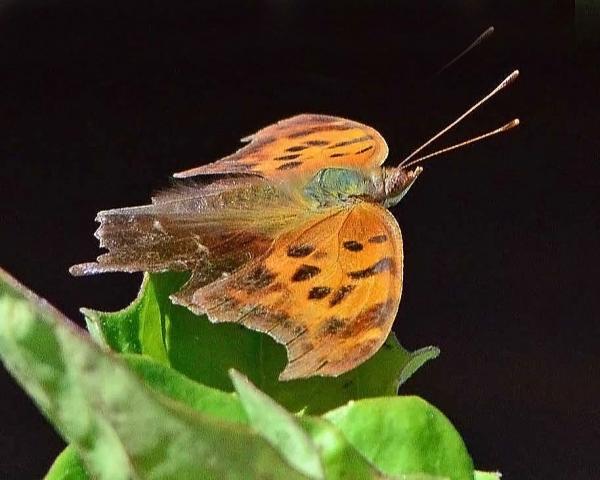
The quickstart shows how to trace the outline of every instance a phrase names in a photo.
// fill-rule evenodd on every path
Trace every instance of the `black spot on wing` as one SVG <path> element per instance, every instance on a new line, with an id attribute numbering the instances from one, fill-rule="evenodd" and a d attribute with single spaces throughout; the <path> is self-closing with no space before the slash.
<path id="1" fill-rule="evenodd" d="M 315 247 L 311 245 L 307 244 L 300 245 L 291 245 L 288 249 L 287 253 L 288 257 L 300 258 L 305 257 L 312 253 L 314 251 Z"/>
<path id="2" fill-rule="evenodd" d="M 366 147 L 354 153 L 357 154 L 361 154 L 366 152 L 374 148 L 373 147 L 372 145 L 367 147 Z"/>
<path id="3" fill-rule="evenodd" d="M 301 281 L 305 281 L 312 278 L 320 273 L 320 268 L 312 265 L 302 264 L 296 271 L 292 277 L 292 281 L 297 282 Z"/>
<path id="4" fill-rule="evenodd" d="M 291 162 L 285 163 L 276 168 L 278 169 L 276 170 L 290 170 L 296 168 L 302 164 L 302 162 L 298 161 L 295 161 Z"/>
<path id="5" fill-rule="evenodd" d="M 364 136 L 349 140 L 336 143 L 328 147 L 329 148 L 333 148 L 345 146 L 364 142 L 372 138 L 370 135 L 366 135 Z"/>
<path id="6" fill-rule="evenodd" d="M 310 140 L 306 142 L 307 145 L 314 146 L 325 146 L 329 144 L 330 143 L 329 141 L 321 140 Z"/>
<path id="7" fill-rule="evenodd" d="M 348 240 L 343 242 L 343 247 L 348 250 L 354 252 L 360 251 L 363 250 L 363 246 L 360 242 L 353 240 Z"/>
<path id="8" fill-rule="evenodd" d="M 324 286 L 316 286 L 318 287 L 314 287 L 310 290 L 308 295 L 308 299 L 321 299 L 327 296 L 331 291 L 332 290 L 328 287 Z"/>
<path id="9" fill-rule="evenodd" d="M 334 153 L 328 156 L 331 158 L 333 158 L 345 156 L 348 154 L 346 153 Z"/>
<path id="10" fill-rule="evenodd" d="M 337 290 L 334 294 L 329 303 L 330 307 L 337 305 L 343 301 L 355 288 L 355 285 L 344 285 Z"/>
<path id="11" fill-rule="evenodd" d="M 302 155 L 300 154 L 287 154 L 289 155 L 285 155 L 274 157 L 274 160 L 281 161 L 293 160 L 300 157 Z"/>
<path id="12" fill-rule="evenodd" d="M 348 273 L 348 276 L 353 279 L 362 279 L 370 277 L 382 272 L 387 271 L 392 271 L 395 267 L 395 263 L 393 259 L 389 257 L 384 257 L 377 262 L 371 266 L 363 270 L 354 271 Z"/>
<path id="13" fill-rule="evenodd" d="M 371 237 L 368 239 L 369 243 L 373 243 L 378 244 L 386 242 L 388 238 L 387 235 L 383 234 L 379 234 L 381 235 L 378 235 Z"/>
<path id="14" fill-rule="evenodd" d="M 298 146 L 293 146 L 286 149 L 285 151 L 288 152 L 299 152 L 309 147 L 306 145 L 296 145 Z"/>

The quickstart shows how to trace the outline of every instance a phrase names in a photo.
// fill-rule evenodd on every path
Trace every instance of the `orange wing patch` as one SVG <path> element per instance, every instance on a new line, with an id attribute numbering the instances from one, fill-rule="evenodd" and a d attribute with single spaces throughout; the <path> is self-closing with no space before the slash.
<path id="1" fill-rule="evenodd" d="M 210 164 L 177 173 L 173 176 L 181 178 L 205 174 L 254 174 L 271 179 L 285 179 L 304 175 L 309 176 L 326 167 L 340 167 L 364 169 L 380 166 L 387 157 L 388 147 L 382 136 L 374 129 L 360 123 L 337 117 L 313 114 L 301 114 L 269 126 L 241 140 L 251 142 L 233 154 Z"/>
<path id="2" fill-rule="evenodd" d="M 265 255 L 251 262 L 232 275 L 202 288 L 195 288 L 192 282 L 172 298 L 175 303 L 183 304 L 197 313 L 207 313 L 213 322 L 236 322 L 266 333 L 286 346 L 289 363 L 279 378 L 283 380 L 308 377 L 313 375 L 336 376 L 354 368 L 374 354 L 387 338 L 398 309 L 402 286 L 403 254 L 400 230 L 393 216 L 383 208 L 373 204 L 359 203 L 349 208 L 333 209 L 311 220 L 298 229 L 281 235 Z"/>

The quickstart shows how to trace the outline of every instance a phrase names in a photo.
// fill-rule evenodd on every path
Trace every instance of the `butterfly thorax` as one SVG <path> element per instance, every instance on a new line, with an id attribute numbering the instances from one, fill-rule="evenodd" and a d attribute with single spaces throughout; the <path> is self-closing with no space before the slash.
<path id="1" fill-rule="evenodd" d="M 304 188 L 304 194 L 309 200 L 315 202 L 319 207 L 341 205 L 354 202 L 358 199 L 376 201 L 381 195 L 384 189 L 384 184 L 382 174 L 382 169 L 379 168 L 367 171 L 363 171 L 354 169 L 338 168 L 326 168 L 321 170 L 315 175 Z"/>
<path id="2" fill-rule="evenodd" d="M 307 198 L 321 207 L 339 205 L 356 202 L 358 200 L 369 201 L 383 204 L 387 207 L 397 204 L 406 193 L 422 169 L 418 168 L 412 171 L 407 171 L 400 168 L 377 168 L 366 170 L 339 168 L 327 168 L 319 171 L 304 188 L 304 193 Z"/>

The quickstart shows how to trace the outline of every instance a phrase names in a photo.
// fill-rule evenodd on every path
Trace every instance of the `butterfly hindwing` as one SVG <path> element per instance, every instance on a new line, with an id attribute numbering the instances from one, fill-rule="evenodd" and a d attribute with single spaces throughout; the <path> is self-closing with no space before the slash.
<path id="1" fill-rule="evenodd" d="M 313 114 L 302 114 L 281 121 L 267 127 L 243 139 L 250 143 L 229 156 L 212 163 L 175 174 L 177 178 L 208 174 L 253 174 L 274 180 L 283 180 L 291 178 L 308 177 L 325 167 L 339 167 L 365 169 L 381 166 L 387 156 L 388 148 L 384 139 L 375 129 L 357 122 L 338 117 Z"/>
<path id="2" fill-rule="evenodd" d="M 207 283 L 216 279 L 224 272 L 231 272 L 266 251 L 276 236 L 303 220 L 307 214 L 304 208 L 283 191 L 274 187 L 265 180 L 257 177 L 248 177 L 237 179 L 229 179 L 205 185 L 176 186 L 158 195 L 151 205 L 117 209 L 100 212 L 96 219 L 101 223 L 95 235 L 100 241 L 100 245 L 109 251 L 98 257 L 97 261 L 73 266 L 70 270 L 73 275 L 84 275 L 114 271 L 192 271 L 197 282 Z"/>
<path id="3" fill-rule="evenodd" d="M 401 294 L 403 261 L 402 242 L 399 228 L 392 214 L 378 205 L 359 202 L 352 206 L 332 209 L 316 216 L 299 227 L 278 236 L 266 254 L 250 262 L 232 275 L 206 286 L 195 287 L 193 279 L 184 290 L 173 296 L 173 300 L 199 313 L 206 312 L 214 322 L 236 322 L 268 334 L 287 347 L 289 363 L 279 378 L 287 380 L 315 375 L 336 376 L 357 366 L 376 352 L 387 337 L 396 314 Z"/>

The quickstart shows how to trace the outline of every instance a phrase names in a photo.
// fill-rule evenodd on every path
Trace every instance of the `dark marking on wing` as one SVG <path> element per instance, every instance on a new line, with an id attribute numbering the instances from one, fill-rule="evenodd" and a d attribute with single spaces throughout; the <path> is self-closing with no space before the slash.
<path id="1" fill-rule="evenodd" d="M 378 244 L 386 242 L 388 238 L 387 235 L 383 234 L 381 234 L 369 238 L 368 241 L 370 243 L 374 243 Z"/>
<path id="2" fill-rule="evenodd" d="M 318 287 L 314 287 L 309 291 L 308 298 L 309 299 L 321 299 L 327 296 L 331 292 L 331 288 L 324 286 L 316 286 Z"/>
<path id="3" fill-rule="evenodd" d="M 361 312 L 355 320 L 355 323 L 369 328 L 378 327 L 384 323 L 386 319 L 386 314 L 390 309 L 390 302 L 382 302 L 373 305 L 365 311 Z"/>
<path id="4" fill-rule="evenodd" d="M 368 354 L 368 353 L 372 352 L 374 348 L 378 342 L 374 339 L 368 339 L 370 340 L 366 340 L 360 345 L 359 350 L 362 355 Z"/>
<path id="5" fill-rule="evenodd" d="M 356 154 L 360 154 L 364 153 L 373 148 L 372 144 L 371 146 L 366 147 L 354 153 Z"/>
<path id="6" fill-rule="evenodd" d="M 334 316 L 325 321 L 320 330 L 321 335 L 334 335 L 346 328 L 347 320 Z"/>
<path id="7" fill-rule="evenodd" d="M 348 154 L 346 153 L 334 153 L 328 156 L 331 158 L 346 156 Z"/>
<path id="8" fill-rule="evenodd" d="M 293 245 L 288 248 L 287 255 L 290 257 L 299 258 L 306 257 L 314 251 L 315 247 L 311 245 L 307 244 L 303 244 L 301 245 Z"/>
<path id="9" fill-rule="evenodd" d="M 207 307 L 207 313 L 212 316 L 216 310 L 216 312 L 222 311 L 231 310 L 239 308 L 239 301 L 233 297 L 229 296 L 230 295 L 226 295 L 216 304 L 212 304 Z"/>
<path id="10" fill-rule="evenodd" d="M 298 161 L 293 161 L 295 162 L 290 162 L 283 164 L 278 167 L 277 166 L 277 170 L 290 170 L 296 168 L 301 165 L 302 165 L 302 162 Z"/>
<path id="11" fill-rule="evenodd" d="M 381 327 L 388 319 L 388 315 L 393 307 L 392 302 L 386 302 L 378 303 L 363 311 L 349 323 L 347 328 L 343 331 L 341 335 L 346 338 L 357 336 L 366 331 Z"/>
<path id="12" fill-rule="evenodd" d="M 348 240 L 343 242 L 343 247 L 348 250 L 354 252 L 360 251 L 363 250 L 363 246 L 361 243 L 354 240 Z"/>
<path id="13" fill-rule="evenodd" d="M 307 330 L 306 326 L 302 324 L 298 324 L 293 328 L 292 332 L 294 335 L 298 335 L 303 334 L 307 332 Z"/>
<path id="14" fill-rule="evenodd" d="M 291 160 L 295 159 L 301 156 L 301 154 L 287 154 L 289 155 L 284 155 L 276 157 L 274 157 L 274 160 L 280 161 L 284 161 Z"/>
<path id="15" fill-rule="evenodd" d="M 312 146 L 324 146 L 329 144 L 330 143 L 329 141 L 321 140 L 310 140 L 305 143 Z"/>
<path id="16" fill-rule="evenodd" d="M 394 260 L 390 257 L 384 257 L 374 264 L 366 269 L 350 272 L 348 274 L 349 277 L 355 279 L 362 279 L 370 277 L 382 272 L 387 271 L 391 271 L 395 269 L 395 264 Z"/>
<path id="17" fill-rule="evenodd" d="M 292 277 L 292 281 L 297 282 L 301 281 L 305 281 L 319 274 L 321 270 L 320 268 L 312 265 L 302 264 L 296 271 Z"/>
<path id="18" fill-rule="evenodd" d="M 329 130 L 341 131 L 348 130 L 356 127 L 350 124 L 344 124 L 340 125 L 326 125 L 315 127 L 309 128 L 304 130 L 300 130 L 292 133 L 287 136 L 291 139 L 296 138 L 307 136 L 311 134 L 323 131 L 331 131 Z"/>
<path id="19" fill-rule="evenodd" d="M 265 265 L 261 264 L 252 269 L 247 275 L 239 279 L 237 287 L 248 292 L 255 292 L 264 289 L 272 283 L 276 276 L 276 274 L 268 269 Z"/>
<path id="20" fill-rule="evenodd" d="M 350 140 L 339 142 L 332 145 L 328 147 L 329 149 L 339 147 L 350 145 L 358 143 L 361 143 L 368 140 L 372 138 L 369 134 L 364 136 L 360 137 Z"/>
<path id="21" fill-rule="evenodd" d="M 319 365 L 314 371 L 314 373 L 316 373 L 325 367 L 329 362 L 328 360 L 322 359 L 322 361 Z"/>
<path id="22" fill-rule="evenodd" d="M 335 292 L 329 303 L 330 307 L 337 305 L 343 301 L 355 288 L 355 285 L 343 285 Z"/>
<path id="23" fill-rule="evenodd" d="M 265 294 L 267 293 L 271 293 L 275 292 L 280 291 L 283 289 L 283 284 L 279 282 L 274 282 L 276 283 L 271 283 L 266 289 Z"/>
<path id="24" fill-rule="evenodd" d="M 287 363 L 291 364 L 296 362 L 305 356 L 313 349 L 313 345 L 309 342 L 307 344 L 309 347 L 304 350 L 300 352 L 300 354 L 293 357 L 294 358 L 289 357 L 289 362 Z"/>
<path id="25" fill-rule="evenodd" d="M 295 342 L 303 337 L 308 331 L 305 327 L 301 326 L 301 330 L 297 332 L 294 332 L 295 337 L 293 337 L 285 343 L 285 346 L 288 347 Z M 312 343 L 308 342 L 305 342 L 303 346 L 305 347 L 312 348 Z"/>
<path id="26" fill-rule="evenodd" d="M 307 148 L 310 148 L 306 145 L 296 145 L 298 146 L 293 146 L 286 149 L 285 151 L 288 152 L 298 152 L 303 150 Z"/>

